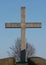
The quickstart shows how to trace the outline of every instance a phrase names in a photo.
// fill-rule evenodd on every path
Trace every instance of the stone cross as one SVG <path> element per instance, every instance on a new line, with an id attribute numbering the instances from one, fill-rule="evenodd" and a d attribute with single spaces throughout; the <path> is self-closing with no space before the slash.
<path id="1" fill-rule="evenodd" d="M 39 22 L 32 23 L 34 22 L 30 23 L 26 23 L 25 20 L 25 14 L 26 10 L 25 12 L 26 8 L 25 7 L 21 7 L 21 23 L 5 23 L 5 27 L 8 28 L 21 28 L 21 61 L 24 62 L 26 57 L 26 43 L 25 39 L 26 41 L 25 36 L 25 29 L 28 28 L 41 28 L 41 23 Z"/>

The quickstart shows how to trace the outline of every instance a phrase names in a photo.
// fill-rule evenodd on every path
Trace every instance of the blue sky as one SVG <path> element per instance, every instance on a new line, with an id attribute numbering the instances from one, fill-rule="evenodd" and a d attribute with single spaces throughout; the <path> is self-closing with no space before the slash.
<path id="1" fill-rule="evenodd" d="M 26 38 L 28 42 L 34 46 L 36 50 L 35 55 L 36 56 L 37 56 L 41 57 L 46 58 L 46 0 L 0 0 L 0 58 L 4 58 L 9 56 L 8 55 L 7 51 L 9 51 L 9 47 L 13 45 L 14 45 L 16 39 L 20 37 L 21 37 L 21 30 L 16 28 L 17 29 L 6 29 L 5 27 L 5 23 L 8 22 L 21 22 L 21 8 L 22 6 L 26 7 L 26 22 L 41 22 L 42 24 L 42 28 L 36 29 L 38 28 L 32 29 L 26 29 Z"/>

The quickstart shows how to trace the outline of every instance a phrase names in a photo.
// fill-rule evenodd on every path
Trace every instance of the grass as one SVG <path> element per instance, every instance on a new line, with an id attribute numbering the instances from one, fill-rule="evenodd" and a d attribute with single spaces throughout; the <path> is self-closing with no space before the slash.
<path id="1" fill-rule="evenodd" d="M 16 65 L 28 65 L 27 62 L 21 63 L 23 62 L 17 62 Z"/>

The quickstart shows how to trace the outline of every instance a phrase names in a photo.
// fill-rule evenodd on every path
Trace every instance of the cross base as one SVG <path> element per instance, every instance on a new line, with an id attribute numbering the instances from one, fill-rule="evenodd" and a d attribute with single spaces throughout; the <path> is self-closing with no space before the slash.
<path id="1" fill-rule="evenodd" d="M 25 49 L 21 51 L 21 58 L 20 56 L 21 62 L 25 62 L 26 56 L 26 50 Z"/>

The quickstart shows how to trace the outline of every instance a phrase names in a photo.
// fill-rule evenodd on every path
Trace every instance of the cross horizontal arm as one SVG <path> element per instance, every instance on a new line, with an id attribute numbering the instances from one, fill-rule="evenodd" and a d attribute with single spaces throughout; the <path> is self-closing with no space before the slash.
<path id="1" fill-rule="evenodd" d="M 5 28 L 20 28 L 21 26 L 21 24 L 19 23 L 5 23 Z"/>
<path id="2" fill-rule="evenodd" d="M 41 28 L 41 23 L 26 23 L 26 28 Z"/>

